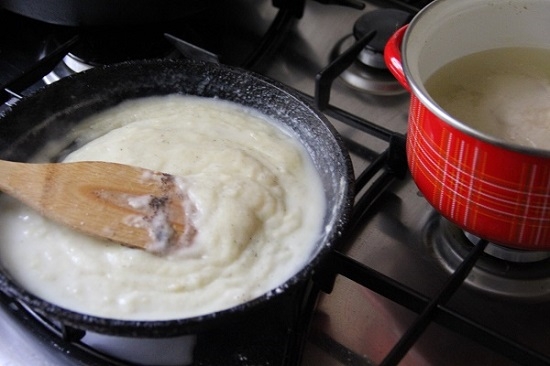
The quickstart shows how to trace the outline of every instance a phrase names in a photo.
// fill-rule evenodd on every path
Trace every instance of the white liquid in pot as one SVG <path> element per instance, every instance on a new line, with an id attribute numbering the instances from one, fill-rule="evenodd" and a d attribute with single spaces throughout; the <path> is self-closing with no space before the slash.
<path id="1" fill-rule="evenodd" d="M 550 50 L 534 48 L 509 47 L 490 50 L 472 54 L 453 61 L 436 71 L 425 83 L 426 90 L 438 105 L 450 115 L 477 130 L 511 143 L 531 147 L 550 150 Z"/>
<path id="2" fill-rule="evenodd" d="M 65 161 L 96 160 L 118 162 L 158 170 L 182 177 L 184 188 L 196 207 L 191 218 L 198 232 L 190 246 L 177 255 L 165 257 L 84 236 L 47 220 L 8 197 L 2 197 L 0 221 L 0 258 L 9 271 L 25 288 L 51 302 L 83 313 L 120 319 L 155 320 L 189 317 L 225 309 L 257 297 L 282 284 L 310 260 L 320 234 L 326 203 L 320 179 L 304 149 L 295 139 L 256 113 L 230 103 L 195 97 L 169 96 L 130 101 L 93 117 L 85 123 L 87 138 L 96 138 L 68 156 Z"/>

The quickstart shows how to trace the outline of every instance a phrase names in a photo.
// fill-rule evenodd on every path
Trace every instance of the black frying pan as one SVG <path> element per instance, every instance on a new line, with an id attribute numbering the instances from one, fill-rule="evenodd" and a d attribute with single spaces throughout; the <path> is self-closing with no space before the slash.
<path id="1" fill-rule="evenodd" d="M 350 159 L 338 135 L 323 115 L 303 101 L 297 94 L 280 84 L 237 68 L 193 61 L 142 61 L 125 63 L 91 70 L 61 80 L 20 101 L 0 119 L 0 159 L 24 161 L 30 158 L 48 142 L 64 136 L 85 117 L 130 98 L 177 93 L 219 98 L 255 108 L 288 126 L 308 151 L 321 178 L 328 204 L 324 219 L 324 228 L 307 265 L 278 289 L 249 302 L 228 310 L 195 318 L 153 322 L 149 321 L 125 321 L 88 316 L 61 308 L 34 296 L 18 285 L 4 269 L 0 267 L 0 290 L 11 296 L 21 300 L 35 310 L 70 327 L 110 334 L 138 336 L 171 336 L 195 331 L 242 314 L 262 304 L 268 303 L 308 281 L 321 262 L 331 250 L 348 221 L 353 201 L 353 174 Z M 74 148 L 69 140 L 59 151 Z"/>

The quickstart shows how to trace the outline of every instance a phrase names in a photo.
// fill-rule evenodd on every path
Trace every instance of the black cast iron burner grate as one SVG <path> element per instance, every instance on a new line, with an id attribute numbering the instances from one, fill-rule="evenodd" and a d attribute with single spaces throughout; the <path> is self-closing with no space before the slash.
<path id="1" fill-rule="evenodd" d="M 481 239 L 471 250 L 460 265 L 451 275 L 436 295 L 430 298 L 400 283 L 338 251 L 333 252 L 322 275 L 316 278 L 321 290 L 329 294 L 332 290 L 336 276 L 341 275 L 418 314 L 417 318 L 406 330 L 402 336 L 385 357 L 379 366 L 389 366 L 398 365 L 402 359 L 431 323 L 436 323 L 520 364 L 529 365 L 550 365 L 550 358 L 492 330 L 448 308 L 446 304 L 460 287 L 482 254 L 488 242 Z M 335 60 L 317 75 L 315 96 L 309 99 L 327 115 L 371 135 L 388 142 L 387 149 L 373 159 L 371 164 L 359 174 L 356 184 L 357 197 L 351 226 L 346 236 L 353 236 L 354 231 L 361 227 L 362 218 L 366 216 L 377 199 L 395 180 L 403 178 L 408 168 L 405 153 L 405 136 L 348 113 L 329 104 L 332 81 L 338 77 L 351 63 L 364 46 L 375 36 L 371 33 L 357 41 L 356 45 L 351 47 L 349 53 L 345 53 Z M 351 150 L 358 152 L 353 142 L 347 141 Z M 368 183 L 369 188 L 360 193 Z"/>

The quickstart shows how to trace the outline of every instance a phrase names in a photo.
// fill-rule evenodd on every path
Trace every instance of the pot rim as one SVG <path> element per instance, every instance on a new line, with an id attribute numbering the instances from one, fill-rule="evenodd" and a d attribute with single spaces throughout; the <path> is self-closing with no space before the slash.
<path id="1" fill-rule="evenodd" d="M 416 27 L 422 26 L 422 24 L 431 22 L 430 17 L 433 12 L 451 3 L 456 4 L 456 0 L 438 0 L 432 2 L 418 12 L 417 14 L 408 25 L 403 38 L 402 46 L 402 62 L 403 72 L 411 89 L 411 93 L 420 100 L 422 104 L 438 117 L 441 121 L 470 136 L 489 144 L 520 153 L 545 158 L 550 158 L 550 148 L 546 149 L 537 148 L 510 142 L 503 139 L 480 131 L 474 128 L 449 114 L 437 104 L 427 92 L 424 87 L 422 81 L 415 78 L 411 70 L 410 61 L 408 58 L 408 51 L 409 47 L 414 47 L 410 44 L 410 40 L 414 32 Z M 487 4 L 492 3 L 487 0 Z M 523 0 L 525 3 L 529 0 Z M 460 1 L 466 3 L 465 0 Z M 479 0 L 476 0 L 479 4 Z"/>
<path id="2" fill-rule="evenodd" d="M 98 72 L 141 67 L 167 67 L 172 71 L 189 67 L 196 67 L 204 72 L 211 70 L 239 76 L 247 75 L 254 83 L 272 88 L 274 93 L 287 96 L 303 107 L 312 117 L 318 120 L 335 150 L 343 173 L 338 175 L 340 187 L 338 203 L 331 207 L 327 207 L 327 215 L 332 216 L 330 228 L 325 226 L 319 234 L 318 244 L 302 267 L 294 274 L 278 286 L 251 300 L 229 308 L 198 316 L 159 320 L 136 320 L 111 318 L 81 313 L 50 302 L 31 293 L 15 281 L 10 273 L 0 265 L 0 291 L 16 299 L 29 306 L 31 310 L 73 328 L 105 334 L 140 337 L 167 337 L 192 333 L 231 320 L 231 314 L 242 314 L 267 302 L 271 299 L 283 297 L 295 288 L 307 282 L 338 243 L 350 220 L 354 197 L 354 178 L 351 160 L 341 136 L 320 111 L 296 91 L 285 85 L 262 75 L 233 66 L 215 64 L 201 61 L 179 60 L 147 60 L 129 61 L 93 69 L 63 79 L 51 85 L 46 86 L 19 101 L 15 105 L 0 116 L 0 122 L 22 108 L 32 108 L 38 96 L 45 90 L 49 90 L 48 95 L 52 95 L 70 85 L 75 78 L 85 81 L 92 81 Z"/>

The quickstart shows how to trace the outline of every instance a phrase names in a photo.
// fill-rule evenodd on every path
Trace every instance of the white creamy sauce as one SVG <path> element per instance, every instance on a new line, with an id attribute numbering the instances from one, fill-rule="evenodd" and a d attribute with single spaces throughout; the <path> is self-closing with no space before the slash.
<path id="1" fill-rule="evenodd" d="M 101 160 L 139 166 L 176 175 L 180 189 L 188 196 L 193 207 L 185 207 L 195 230 L 187 246 L 173 255 L 163 256 L 91 238 L 51 222 L 10 198 L 3 196 L 0 208 L 0 258 L 15 279 L 31 292 L 51 302 L 73 310 L 97 316 L 139 320 L 160 320 L 195 316 L 228 308 L 255 298 L 281 285 L 309 261 L 321 231 L 326 202 L 320 179 L 303 147 L 290 135 L 258 113 L 230 103 L 211 99 L 171 95 L 130 101 L 94 116 L 83 124 L 86 128 L 78 132 L 87 143 L 66 157 L 65 161 Z M 137 198 L 134 205 L 148 204 Z"/>
<path id="2" fill-rule="evenodd" d="M 465 56 L 445 65 L 427 79 L 426 88 L 435 101 L 449 114 L 477 130 L 511 143 L 536 148 L 550 150 L 550 68 L 549 64 L 550 50 L 525 47 L 510 47 L 493 49 Z"/>

